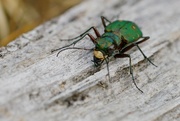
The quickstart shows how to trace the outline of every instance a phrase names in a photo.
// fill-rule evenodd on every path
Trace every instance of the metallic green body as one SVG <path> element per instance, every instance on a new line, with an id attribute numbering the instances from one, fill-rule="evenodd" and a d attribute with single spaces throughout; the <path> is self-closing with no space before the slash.
<path id="1" fill-rule="evenodd" d="M 116 50 L 117 48 L 118 50 L 121 49 L 120 46 L 123 47 L 125 45 L 136 41 L 143 36 L 142 32 L 138 26 L 134 23 L 130 21 L 126 21 L 124 20 L 122 21 L 116 20 L 105 27 L 105 33 L 99 38 L 97 38 L 96 49 L 99 50 L 100 50 L 107 54 L 111 56 L 113 54 L 107 51 L 110 49 Z M 121 45 L 123 42 L 123 46 Z"/>

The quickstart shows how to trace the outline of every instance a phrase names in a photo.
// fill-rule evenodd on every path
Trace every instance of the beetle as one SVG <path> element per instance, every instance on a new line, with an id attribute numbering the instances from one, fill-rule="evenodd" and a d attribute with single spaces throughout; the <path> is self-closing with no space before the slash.
<path id="1" fill-rule="evenodd" d="M 157 67 L 143 52 L 139 46 L 138 44 L 142 43 L 149 39 L 151 37 L 147 36 L 143 36 L 143 34 L 139 27 L 134 22 L 125 20 L 117 20 L 112 22 L 105 17 L 101 15 L 101 20 L 104 27 L 104 33 L 101 35 L 97 29 L 93 26 L 88 29 L 84 32 L 78 36 L 71 39 L 65 39 L 68 40 L 76 40 L 70 44 L 60 48 L 51 51 L 59 51 L 57 54 L 58 57 L 59 53 L 65 50 L 70 49 L 78 49 L 89 50 L 93 50 L 93 54 L 94 56 L 92 61 L 93 61 L 95 66 L 97 67 L 101 66 L 104 61 L 106 62 L 107 66 L 108 73 L 109 79 L 110 81 L 109 67 L 108 62 L 109 64 L 109 57 L 120 58 L 129 58 L 129 67 L 133 82 L 135 86 L 139 91 L 143 93 L 143 92 L 137 85 L 134 78 L 131 62 L 131 57 L 129 54 L 125 54 L 125 52 L 126 52 L 135 46 L 136 46 L 146 60 L 147 60 L 153 65 Z M 74 45 L 85 37 L 85 36 L 89 36 L 90 40 L 94 43 L 95 47 L 92 49 L 74 47 Z M 92 29 L 97 37 L 95 37 L 89 33 L 88 32 Z M 109 24 L 106 25 L 107 21 Z M 73 47 L 69 47 L 72 46 L 73 44 Z"/>

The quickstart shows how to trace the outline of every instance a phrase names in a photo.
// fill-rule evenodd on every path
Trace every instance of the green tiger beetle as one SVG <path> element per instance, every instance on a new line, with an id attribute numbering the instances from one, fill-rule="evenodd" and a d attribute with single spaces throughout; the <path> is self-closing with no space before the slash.
<path id="1" fill-rule="evenodd" d="M 126 52 L 135 46 L 137 47 L 144 57 L 147 60 L 153 65 L 157 67 L 150 59 L 146 57 L 146 56 L 140 48 L 138 44 L 139 44 L 149 39 L 151 37 L 146 36 L 145 38 L 142 33 L 142 32 L 138 26 L 133 22 L 124 20 L 117 20 L 112 22 L 105 17 L 101 15 L 101 20 L 104 27 L 104 33 L 101 35 L 95 27 L 93 26 L 88 29 L 77 37 L 70 39 L 65 39 L 68 40 L 77 40 L 70 44 L 60 48 L 51 51 L 59 51 L 57 54 L 58 57 L 59 53 L 65 50 L 70 49 L 72 49 L 93 50 L 94 57 L 93 58 L 94 65 L 97 67 L 100 67 L 104 61 L 106 62 L 107 66 L 109 80 L 110 80 L 109 67 L 108 62 L 109 64 L 109 57 L 120 58 L 129 58 L 129 63 L 130 73 L 132 77 L 133 82 L 135 86 L 139 91 L 143 93 L 143 92 L 137 85 L 134 78 L 133 73 L 131 62 L 131 57 L 129 54 L 125 54 L 125 52 Z M 96 46 L 92 49 L 74 47 L 74 45 L 85 37 L 85 36 L 89 36 L 89 37 L 94 44 Z M 98 37 L 93 37 L 92 35 L 88 33 L 88 32 L 93 29 L 95 34 Z M 108 22 L 108 25 L 105 24 Z M 72 46 L 73 44 L 73 47 L 69 47 Z"/>

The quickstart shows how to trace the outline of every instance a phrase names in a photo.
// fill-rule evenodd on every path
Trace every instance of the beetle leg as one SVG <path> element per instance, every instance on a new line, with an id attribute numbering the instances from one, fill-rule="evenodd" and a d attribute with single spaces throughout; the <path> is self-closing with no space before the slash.
<path id="1" fill-rule="evenodd" d="M 74 45 L 85 37 L 87 34 L 83 35 L 82 37 L 70 44 L 57 49 L 52 50 L 51 52 L 57 51 L 70 46 L 73 45 Z"/>
<path id="2" fill-rule="evenodd" d="M 131 43 L 129 44 L 120 50 L 121 53 L 123 53 L 129 50 L 135 46 L 133 43 Z M 149 37 L 143 37 L 144 39 L 143 40 L 134 42 L 134 43 L 139 44 L 149 39 Z"/>
<path id="3" fill-rule="evenodd" d="M 129 60 L 129 63 L 130 67 L 129 65 L 130 71 L 130 73 L 132 77 L 133 82 L 135 86 L 139 91 L 143 93 L 143 92 L 137 85 L 134 78 L 133 71 L 131 63 L 131 56 L 128 54 L 117 54 L 113 56 L 116 58 L 127 58 L 128 56 Z"/>
<path id="4" fill-rule="evenodd" d="M 70 39 L 61 39 L 61 41 L 69 41 L 74 40 L 80 38 L 82 39 L 84 36 L 85 35 L 92 29 L 93 29 L 97 37 L 100 37 L 100 35 L 97 29 L 93 26 L 91 27 L 84 32 L 78 36 Z"/>
<path id="5" fill-rule="evenodd" d="M 148 58 L 147 57 L 140 48 L 138 44 L 134 43 L 134 44 L 140 51 L 144 57 L 146 59 L 153 65 L 156 67 L 158 67 Z"/>
<path id="6" fill-rule="evenodd" d="M 93 28 L 93 29 L 97 37 L 101 37 L 101 36 L 98 30 L 94 27 Z"/>
<path id="7" fill-rule="evenodd" d="M 87 34 L 93 43 L 96 43 L 96 39 L 90 34 Z"/>
<path id="8" fill-rule="evenodd" d="M 72 45 L 74 45 L 81 40 L 87 35 L 88 35 L 90 39 L 91 39 L 93 43 L 96 43 L 96 39 L 90 34 L 87 33 L 92 29 L 93 29 L 97 37 L 100 37 L 101 36 L 97 29 L 95 27 L 91 27 L 83 33 L 76 37 L 69 39 L 63 39 L 61 40 L 65 40 L 69 41 L 77 39 L 77 40 L 70 44 L 60 48 L 52 50 L 51 52 L 57 51 L 63 49 L 64 51 L 64 48 L 66 48 Z M 59 53 L 63 51 L 61 51 L 57 54 L 57 57 Z"/>
<path id="9" fill-rule="evenodd" d="M 111 82 L 110 74 L 109 69 L 109 58 L 105 58 L 106 63 L 107 67 L 108 74 L 109 82 Z"/>
<path id="10" fill-rule="evenodd" d="M 144 38 L 143 40 L 131 43 L 120 50 L 120 53 L 123 53 L 129 50 L 135 46 L 139 49 L 145 59 L 147 59 L 150 63 L 156 67 L 158 67 L 148 58 L 147 57 L 140 48 L 138 44 L 139 44 L 149 39 L 149 37 L 141 37 Z"/>
<path id="11" fill-rule="evenodd" d="M 81 40 L 87 35 L 88 35 L 93 43 L 96 43 L 95 38 L 91 35 L 87 33 L 82 36 L 82 37 L 70 44 L 60 48 L 52 50 L 51 52 L 54 52 L 60 50 L 57 55 L 58 57 L 58 54 L 64 50 L 65 50 L 67 49 L 63 49 L 68 47 L 70 47 L 68 46 L 74 45 Z"/>
<path id="12" fill-rule="evenodd" d="M 106 24 L 105 20 L 110 23 L 112 22 L 106 18 L 107 17 L 101 16 L 102 23 L 105 29 L 106 25 Z"/>

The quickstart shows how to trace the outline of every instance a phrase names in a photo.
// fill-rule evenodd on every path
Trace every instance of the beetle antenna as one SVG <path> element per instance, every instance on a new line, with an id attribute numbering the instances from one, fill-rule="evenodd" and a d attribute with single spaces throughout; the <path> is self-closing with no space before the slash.
<path id="1" fill-rule="evenodd" d="M 58 56 L 61 52 L 69 49 L 73 49 L 84 50 L 93 50 L 93 47 L 92 49 L 86 48 L 73 47 L 67 47 L 69 48 L 64 48 L 60 50 L 57 54 L 57 58 Z"/>

